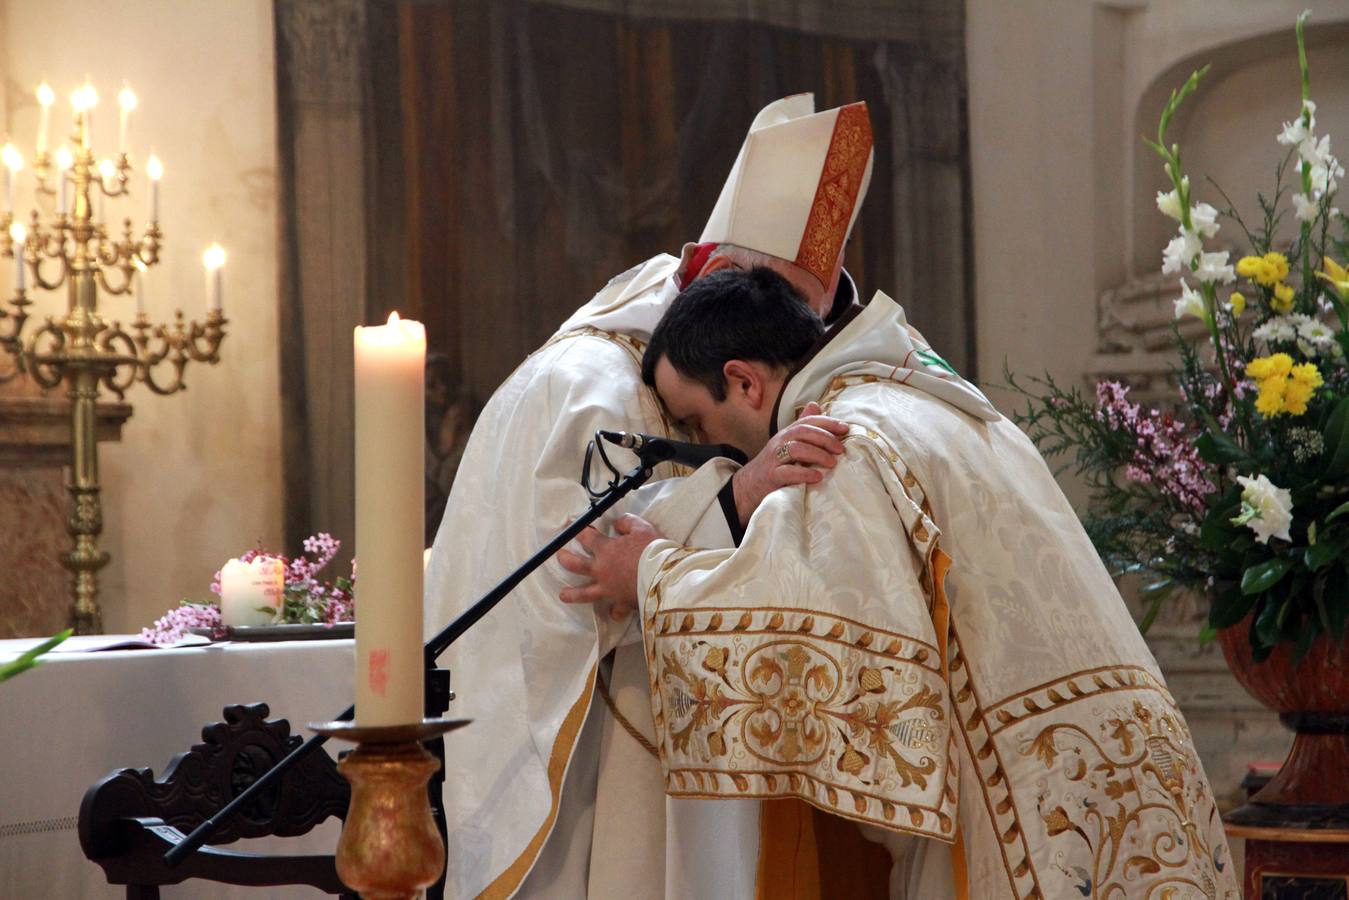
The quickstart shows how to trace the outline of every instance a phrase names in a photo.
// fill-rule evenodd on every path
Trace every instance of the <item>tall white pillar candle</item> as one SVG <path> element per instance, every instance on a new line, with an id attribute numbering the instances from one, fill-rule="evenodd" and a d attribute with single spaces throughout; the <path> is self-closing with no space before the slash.
<path id="1" fill-rule="evenodd" d="M 423 718 L 423 592 L 422 561 L 424 526 L 424 397 L 425 330 L 420 322 L 399 320 L 395 312 L 385 326 L 356 328 L 354 334 L 355 378 L 355 501 L 356 557 L 358 561 L 356 635 L 356 721 L 363 726 L 417 723 Z"/>
<path id="2" fill-rule="evenodd" d="M 232 558 L 222 568 L 220 577 L 221 619 L 224 625 L 255 626 L 273 624 L 283 601 L 285 565 L 278 559 L 267 557 L 258 557 L 248 562 Z"/>

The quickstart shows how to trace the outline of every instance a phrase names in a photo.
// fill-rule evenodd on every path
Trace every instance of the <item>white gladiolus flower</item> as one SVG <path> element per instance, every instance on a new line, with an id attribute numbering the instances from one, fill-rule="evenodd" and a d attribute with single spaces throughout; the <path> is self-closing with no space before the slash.
<path id="1" fill-rule="evenodd" d="M 1294 205 L 1296 218 L 1301 221 L 1306 222 L 1314 221 L 1319 213 L 1319 203 L 1315 200 L 1302 193 L 1293 194 L 1292 200 Z"/>
<path id="2" fill-rule="evenodd" d="M 1207 321 L 1206 311 L 1203 298 L 1199 293 L 1195 291 L 1182 279 L 1180 283 L 1182 292 L 1181 296 L 1174 301 L 1175 318 L 1179 319 L 1188 315 Z"/>
<path id="3" fill-rule="evenodd" d="M 1314 165 L 1324 161 L 1330 154 L 1330 135 L 1325 135 L 1318 141 L 1314 135 L 1309 133 L 1298 145 L 1299 156 L 1303 161 Z"/>
<path id="4" fill-rule="evenodd" d="M 1196 257 L 1202 251 L 1202 245 L 1198 235 L 1192 230 L 1181 229 L 1180 233 L 1164 248 L 1162 272 L 1167 274 L 1189 271 Z"/>
<path id="5" fill-rule="evenodd" d="M 1177 191 L 1174 189 L 1168 192 L 1157 192 L 1156 199 L 1157 208 L 1165 215 L 1177 221 L 1181 220 L 1181 209 L 1179 196 Z"/>
<path id="6" fill-rule="evenodd" d="M 1271 483 L 1262 473 L 1255 478 L 1240 475 L 1236 480 L 1243 485 L 1241 515 L 1233 520 L 1234 524 L 1245 524 L 1255 532 L 1257 542 L 1267 544 L 1271 536 L 1290 541 L 1289 528 L 1292 522 L 1292 504 L 1290 492 Z"/>
<path id="7" fill-rule="evenodd" d="M 1195 277 L 1201 282 L 1219 282 L 1225 284 L 1229 284 L 1235 281 L 1235 272 L 1233 267 L 1228 263 L 1229 255 L 1228 251 L 1201 253 L 1198 266 L 1194 270 Z"/>
<path id="8" fill-rule="evenodd" d="M 1310 172 L 1312 189 L 1316 195 L 1325 195 L 1335 193 L 1338 187 L 1338 178 L 1344 177 L 1346 169 L 1332 156 L 1327 156 L 1320 161 L 1312 164 Z"/>
<path id="9" fill-rule="evenodd" d="M 1220 227 L 1216 222 L 1218 211 L 1208 203 L 1201 203 L 1191 208 L 1190 216 L 1192 225 L 1196 232 L 1203 238 L 1210 238 L 1216 235 Z"/>
<path id="10" fill-rule="evenodd" d="M 1299 145 L 1310 136 L 1310 132 L 1300 117 L 1291 122 L 1285 122 L 1281 131 L 1277 138 L 1278 143 L 1288 146 Z"/>

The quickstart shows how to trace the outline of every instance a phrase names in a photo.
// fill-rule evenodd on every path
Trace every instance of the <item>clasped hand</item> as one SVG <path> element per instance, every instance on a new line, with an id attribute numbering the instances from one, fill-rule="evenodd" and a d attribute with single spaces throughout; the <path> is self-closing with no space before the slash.
<path id="1" fill-rule="evenodd" d="M 805 407 L 800 418 L 773 436 L 761 451 L 732 477 L 732 488 L 742 529 L 766 496 L 777 489 L 796 484 L 818 483 L 824 476 L 823 469 L 832 469 L 844 450 L 840 437 L 850 430 L 846 423 L 821 414 L 822 408 L 812 401 Z M 562 588 L 558 598 L 567 603 L 596 603 L 611 599 L 610 618 L 619 621 L 636 608 L 637 573 L 642 554 L 652 541 L 665 537 L 650 522 L 634 514 L 625 514 L 615 521 L 613 537 L 607 537 L 591 526 L 576 538 L 586 554 L 564 549 L 557 554 L 560 564 L 570 572 L 590 578 L 590 583 Z"/>

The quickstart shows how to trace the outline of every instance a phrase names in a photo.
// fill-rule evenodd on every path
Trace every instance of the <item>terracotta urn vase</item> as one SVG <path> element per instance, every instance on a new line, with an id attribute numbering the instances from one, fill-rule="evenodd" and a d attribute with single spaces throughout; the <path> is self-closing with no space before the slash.
<path id="1" fill-rule="evenodd" d="M 1253 660 L 1249 619 L 1219 632 L 1218 639 L 1230 668 L 1243 688 L 1261 703 L 1279 713 L 1281 722 L 1296 733 L 1290 753 L 1278 773 L 1245 805 L 1224 817 L 1231 824 L 1338 830 L 1349 828 L 1349 640 L 1334 644 L 1326 635 L 1319 638 L 1299 664 L 1293 664 L 1293 645 L 1281 642 L 1264 662 Z"/>

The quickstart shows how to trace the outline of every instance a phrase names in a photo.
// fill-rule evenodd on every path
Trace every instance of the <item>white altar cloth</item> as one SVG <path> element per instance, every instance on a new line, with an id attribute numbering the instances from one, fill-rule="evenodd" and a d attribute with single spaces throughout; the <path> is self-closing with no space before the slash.
<path id="1" fill-rule="evenodd" d="M 308 738 L 307 722 L 332 719 L 352 702 L 354 652 L 352 640 L 251 644 L 235 643 L 186 648 L 51 653 L 36 667 L 0 685 L 0 898 L 122 898 L 126 889 L 107 885 L 101 868 L 83 856 L 75 827 L 83 793 L 100 777 L 122 767 L 150 767 L 159 778 L 172 756 L 200 742 L 202 726 L 220 720 L 224 705 L 268 702 L 271 718 L 287 718 L 294 733 Z M 195 880 L 162 889 L 162 897 L 251 900 L 322 897 L 314 888 L 237 888 Z M 332 853 L 341 825 L 332 818 L 309 834 L 298 838 L 234 842 L 227 848 L 263 852 Z M 9 661 L 38 640 L 0 640 L 0 663 Z M 328 745 L 334 754 L 343 747 Z"/>

